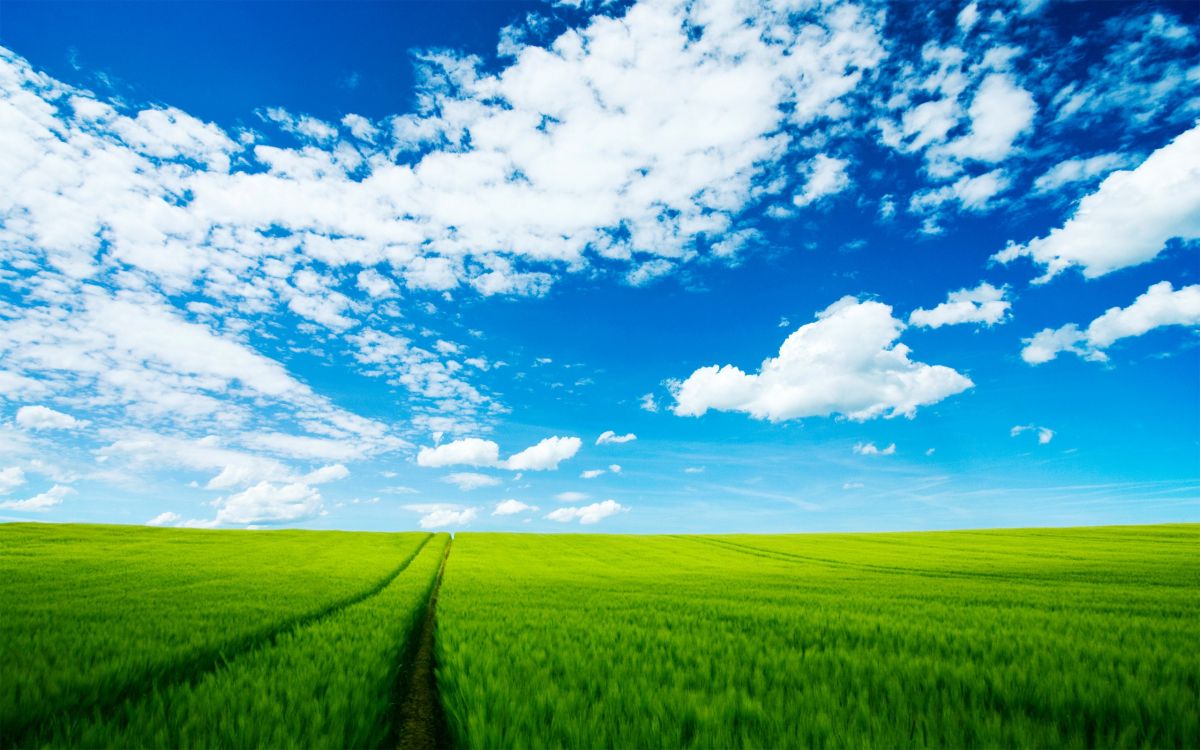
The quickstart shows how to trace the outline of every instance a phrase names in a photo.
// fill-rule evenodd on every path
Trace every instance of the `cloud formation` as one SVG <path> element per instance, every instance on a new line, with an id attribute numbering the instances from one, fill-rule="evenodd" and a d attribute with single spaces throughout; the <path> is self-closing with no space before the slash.
<path id="1" fill-rule="evenodd" d="M 607 499 L 601 502 L 581 507 L 566 507 L 557 509 L 546 515 L 547 519 L 563 523 L 567 523 L 577 520 L 583 525 L 589 525 L 594 524 L 606 518 L 621 512 L 627 512 L 629 508 L 611 499 Z"/>
<path id="2" fill-rule="evenodd" d="M 1134 169 L 1113 172 L 1101 182 L 1096 191 L 1084 197 L 1066 222 L 1046 235 L 1021 245 L 1011 244 L 993 258 L 1005 264 L 1027 255 L 1045 271 L 1037 281 L 1042 284 L 1072 266 L 1079 266 L 1086 278 L 1095 278 L 1119 269 L 1147 262 L 1158 256 L 1172 238 L 1195 242 L 1200 236 L 1200 152 L 1200 125 L 1196 125 L 1153 153 Z"/>
<path id="3" fill-rule="evenodd" d="M 67 486 L 55 484 L 51 489 L 33 496 L 24 500 L 17 500 L 0 502 L 0 508 L 28 512 L 46 512 L 61 504 L 68 495 L 74 494 L 75 490 Z"/>
<path id="4" fill-rule="evenodd" d="M 997 288 L 984 281 L 976 288 L 959 290 L 950 293 L 946 301 L 931 309 L 917 309 L 910 314 L 909 324 L 922 327 L 937 328 L 946 325 L 969 323 L 980 323 L 989 327 L 1003 321 L 1011 306 L 1010 302 L 1005 299 L 1005 288 Z"/>
<path id="5" fill-rule="evenodd" d="M 491 515 L 496 516 L 507 516 L 514 515 L 526 512 L 534 512 L 538 510 L 538 506 L 530 505 L 515 499 L 507 499 L 497 503 Z"/>
<path id="6" fill-rule="evenodd" d="M 16 423 L 21 427 L 26 429 L 41 430 L 55 429 L 62 430 L 71 430 L 80 428 L 86 424 L 72 416 L 41 405 L 24 406 L 19 409 L 16 416 Z"/>
<path id="7" fill-rule="evenodd" d="M 1152 285 L 1128 307 L 1112 307 L 1082 330 L 1075 324 L 1069 324 L 1056 329 L 1045 328 L 1026 341 L 1020 356 L 1029 364 L 1036 365 L 1051 361 L 1061 352 L 1069 352 L 1092 361 L 1107 361 L 1108 357 L 1104 350 L 1121 339 L 1139 336 L 1159 327 L 1170 326 L 1200 326 L 1200 285 L 1192 285 L 1175 290 L 1170 282 L 1164 281 Z"/>
<path id="8" fill-rule="evenodd" d="M 904 325 L 886 304 L 846 296 L 816 315 L 816 321 L 800 327 L 785 340 L 777 357 L 765 359 L 757 373 L 749 374 L 732 365 L 702 367 L 671 388 L 676 401 L 672 411 L 679 416 L 700 416 L 711 409 L 746 413 L 755 418 L 774 421 L 839 414 L 858 422 L 878 417 L 914 416 L 919 406 L 930 405 L 972 387 L 972 381 L 949 367 L 911 361 L 908 347 L 897 342 Z"/>
<path id="9" fill-rule="evenodd" d="M 613 430 L 607 430 L 599 435 L 595 443 L 597 445 L 610 444 L 618 444 L 635 441 L 638 437 L 633 433 L 628 433 L 624 435 L 617 435 Z"/>

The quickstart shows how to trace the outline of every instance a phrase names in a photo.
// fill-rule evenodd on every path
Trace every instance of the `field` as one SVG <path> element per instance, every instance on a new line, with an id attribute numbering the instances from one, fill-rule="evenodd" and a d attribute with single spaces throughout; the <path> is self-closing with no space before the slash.
<path id="1" fill-rule="evenodd" d="M 457 535 L 438 604 L 439 683 L 453 733 L 460 747 L 1140 747 L 1200 748 L 1200 526 L 864 535 L 810 535 L 767 537 L 649 537 Z"/>
<path id="2" fill-rule="evenodd" d="M 448 541 L 447 535 L 320 532 L 235 532 L 75 526 L 8 525 L 0 528 L 0 727 L 4 745 L 169 746 L 340 746 L 377 744 L 387 736 L 391 695 L 411 630 L 425 606 Z"/>
<path id="3" fill-rule="evenodd" d="M 0 524 L 0 745 L 66 747 L 407 747 L 439 745 L 438 723 L 457 747 L 1200 747 L 1200 526 L 882 534 L 687 537 L 460 533 L 451 544 L 447 535 L 276 531 L 242 532 Z M 425 614 L 436 591 L 436 639 Z"/>

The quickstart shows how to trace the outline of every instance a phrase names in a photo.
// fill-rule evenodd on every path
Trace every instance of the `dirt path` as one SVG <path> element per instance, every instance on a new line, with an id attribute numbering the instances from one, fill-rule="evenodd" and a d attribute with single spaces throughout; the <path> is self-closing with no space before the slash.
<path id="1" fill-rule="evenodd" d="M 434 637 L 437 599 L 445 567 L 453 542 L 447 546 L 413 650 L 400 679 L 398 690 L 398 712 L 395 746 L 401 750 L 441 750 L 451 748 L 449 731 L 439 695 L 435 673 Z"/>

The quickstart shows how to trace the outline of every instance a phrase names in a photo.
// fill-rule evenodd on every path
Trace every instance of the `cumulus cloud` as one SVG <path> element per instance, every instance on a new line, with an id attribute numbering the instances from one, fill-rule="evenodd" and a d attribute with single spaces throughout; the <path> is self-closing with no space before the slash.
<path id="1" fill-rule="evenodd" d="M 872 442 L 868 442 L 864 443 L 860 442 L 855 444 L 853 448 L 854 453 L 866 456 L 889 456 L 895 454 L 896 448 L 895 442 L 883 448 L 879 448 Z"/>
<path id="2" fill-rule="evenodd" d="M 653 393 L 646 393 L 639 399 L 639 405 L 642 410 L 653 413 L 658 412 L 659 408 L 654 396 Z"/>
<path id="3" fill-rule="evenodd" d="M 793 202 L 796 207 L 805 207 L 826 197 L 842 192 L 850 185 L 850 179 L 847 173 L 848 161 L 828 156 L 824 154 L 818 154 L 809 164 L 805 172 L 806 178 L 801 192 L 794 196 Z"/>
<path id="4" fill-rule="evenodd" d="M 1147 262 L 1157 257 L 1172 238 L 1195 242 L 1200 236 L 1200 154 L 1200 125 L 1196 125 L 1153 153 L 1134 169 L 1113 172 L 1101 182 L 1097 190 L 1079 201 L 1072 216 L 1065 223 L 1048 234 L 1021 245 L 1011 244 L 993 257 L 1004 264 L 1025 256 L 1043 267 L 1044 273 L 1036 282 L 1045 282 L 1072 266 L 1079 266 L 1086 278 L 1095 278 L 1119 269 Z"/>
<path id="5" fill-rule="evenodd" d="M 322 500 L 319 491 L 312 486 L 299 482 L 280 484 L 263 481 L 241 492 L 220 498 L 216 502 L 218 509 L 215 520 L 216 525 L 247 525 L 284 523 L 312 518 L 322 512 Z"/>
<path id="6" fill-rule="evenodd" d="M 1034 180 L 1034 193 L 1049 193 L 1068 185 L 1090 181 L 1113 171 L 1131 166 L 1135 161 L 1130 155 L 1113 152 L 1100 154 L 1091 157 L 1068 159 L 1060 162 Z"/>
<path id="7" fill-rule="evenodd" d="M 18 466 L 13 466 L 0 469 L 0 494 L 7 494 L 16 488 L 24 484 L 26 480 L 24 470 Z"/>
<path id="8" fill-rule="evenodd" d="M 506 499 L 496 504 L 495 508 L 492 513 L 493 516 L 503 516 L 514 515 L 526 512 L 534 512 L 538 510 L 538 506 L 530 505 L 515 499 Z"/>
<path id="9" fill-rule="evenodd" d="M 464 506 L 452 504 L 413 504 L 402 507 L 407 510 L 422 514 L 418 522 L 421 528 L 430 529 L 448 526 L 459 526 L 468 524 L 478 516 L 478 508 Z"/>
<path id="10" fill-rule="evenodd" d="M 72 416 L 40 405 L 22 406 L 17 412 L 16 421 L 19 426 L 26 429 L 41 430 L 53 429 L 70 430 L 77 429 L 87 424 Z"/>
<path id="11" fill-rule="evenodd" d="M 446 289 L 466 282 L 484 292 L 544 290 L 545 270 L 584 265 L 587 249 L 620 260 L 639 252 L 678 259 L 704 248 L 701 238 L 727 233 L 759 193 L 757 182 L 783 172 L 790 132 L 847 117 L 841 102 L 883 56 L 875 15 L 852 5 L 798 9 L 759 4 L 734 9 L 719 3 L 636 2 L 616 18 L 601 14 L 542 45 L 506 39 L 507 66 L 492 72 L 475 57 L 444 51 L 421 56 L 419 111 L 387 117 L 382 129 L 355 115 L 336 125 L 276 108 L 262 109 L 261 116 L 301 142 L 299 148 L 240 141 L 174 108 L 151 108 L 134 112 L 53 80 L 6 50 L 0 57 L 5 97 L 13 110 L 6 152 L 22 155 L 5 175 L 3 204 L 15 207 L 4 238 L 27 252 L 45 252 L 80 272 L 93 264 L 103 235 L 118 258 L 182 284 L 210 273 L 215 277 L 261 255 L 280 231 L 305 255 L 338 265 L 370 266 L 385 261 L 413 288 Z"/>
<path id="12" fill-rule="evenodd" d="M 455 465 L 463 465 L 483 467 L 495 466 L 499 464 L 499 445 L 493 441 L 476 438 L 465 438 L 446 443 L 432 448 L 421 448 L 418 453 L 417 462 L 419 466 L 434 468 Z"/>
<path id="13" fill-rule="evenodd" d="M 593 524 L 618 513 L 628 511 L 629 508 L 611 499 L 581 507 L 566 507 L 557 509 L 546 515 L 547 519 L 563 523 L 567 523 L 577 520 L 584 525 Z"/>
<path id="14" fill-rule="evenodd" d="M 434 447 L 421 448 L 417 457 L 417 464 L 424 467 L 439 467 L 457 465 L 504 468 L 516 471 L 532 471 L 555 470 L 562 461 L 572 458 L 582 446 L 581 438 L 552 436 L 511 456 L 505 461 L 500 461 L 498 444 L 493 441 L 476 438 L 464 438 Z"/>
<path id="15" fill-rule="evenodd" d="M 579 437 L 564 437 L 554 436 L 546 439 L 510 457 L 505 463 L 506 468 L 516 471 L 534 471 L 553 470 L 557 469 L 560 462 L 572 458 L 578 451 L 583 443 Z"/>
<path id="16" fill-rule="evenodd" d="M 932 150 L 935 158 L 950 157 L 997 164 L 1009 156 L 1018 137 L 1030 129 L 1037 110 L 1032 94 L 1017 84 L 1010 74 L 996 72 L 984 77 L 977 90 L 969 109 L 970 129 L 966 134 Z"/>
<path id="17" fill-rule="evenodd" d="M 479 473 L 471 472 L 460 472 L 450 474 L 443 478 L 442 481 L 455 485 L 461 490 L 466 491 L 487 487 L 496 486 L 501 483 L 498 478 Z"/>
<path id="18" fill-rule="evenodd" d="M 1012 304 L 1005 299 L 1005 288 L 997 288 L 984 281 L 977 288 L 958 290 L 949 294 L 946 302 L 942 303 L 931 309 L 918 309 L 911 313 L 909 319 L 910 325 L 934 328 L 965 323 L 979 323 L 990 326 L 1003 321 Z"/>
<path id="19" fill-rule="evenodd" d="M 305 484 L 316 485 L 323 484 L 343 479 L 350 475 L 349 469 L 341 464 L 334 464 L 321 467 L 305 475 L 302 480 Z"/>
<path id="20" fill-rule="evenodd" d="M 1010 433 L 1010 437 L 1016 437 L 1025 432 L 1029 431 L 1033 432 L 1037 435 L 1038 443 L 1042 445 L 1050 443 L 1056 433 L 1049 428 L 1031 424 L 1028 425 L 1018 425 L 1011 428 Z"/>
<path id="21" fill-rule="evenodd" d="M 183 520 L 182 516 L 173 512 L 164 512 L 146 521 L 144 525 L 151 526 L 162 526 L 174 524 Z"/>
<path id="22" fill-rule="evenodd" d="M 73 489 L 67 486 L 55 484 L 51 489 L 24 500 L 19 500 L 0 502 L 0 508 L 28 512 L 46 512 L 61 504 L 66 496 L 76 493 Z"/>
<path id="23" fill-rule="evenodd" d="M 683 381 L 673 384 L 674 413 L 681 416 L 701 416 L 710 409 L 743 412 L 753 417 L 773 421 L 839 414 L 858 422 L 877 417 L 914 416 L 919 407 L 936 403 L 973 386 L 971 380 L 948 367 L 911 361 L 909 347 L 897 342 L 905 324 L 892 316 L 891 306 L 846 296 L 819 313 L 815 322 L 800 327 L 785 340 L 777 357 L 765 359 L 757 373 L 749 374 L 732 365 L 702 367 Z"/>
<path id="24" fill-rule="evenodd" d="M 1093 361 L 1106 361 L 1108 357 L 1104 350 L 1121 339 L 1139 336 L 1159 327 L 1170 326 L 1200 326 L 1200 285 L 1192 285 L 1175 290 L 1170 282 L 1164 281 L 1152 285 L 1128 307 L 1112 307 L 1082 330 L 1074 323 L 1056 329 L 1046 328 L 1025 341 L 1021 356 L 1029 364 L 1038 365 L 1055 359 L 1060 352 L 1069 352 Z"/>
<path id="25" fill-rule="evenodd" d="M 600 445 L 612 443 L 617 444 L 635 441 L 637 439 L 636 435 L 632 433 L 628 433 L 624 435 L 617 435 L 613 430 L 607 430 L 600 434 L 597 439 L 595 444 Z"/>

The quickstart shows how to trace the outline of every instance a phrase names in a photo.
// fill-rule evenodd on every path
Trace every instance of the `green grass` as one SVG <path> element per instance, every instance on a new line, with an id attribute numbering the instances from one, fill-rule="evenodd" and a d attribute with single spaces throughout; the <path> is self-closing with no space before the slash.
<path id="1" fill-rule="evenodd" d="M 310 625 L 295 630 L 196 679 L 177 683 L 120 707 L 118 711 L 90 720 L 63 722 L 48 744 L 54 747 L 172 748 L 185 747 L 342 748 L 381 747 L 389 737 L 394 719 L 393 696 L 410 636 L 420 623 L 449 539 L 447 535 L 436 535 L 383 591 Z"/>
<path id="2" fill-rule="evenodd" d="M 400 736 L 399 690 L 413 681 L 403 674 L 442 560 L 447 560 L 437 613 L 438 680 L 452 735 L 461 748 L 1088 747 L 1198 748 L 1200 732 L 1200 525 L 896 534 L 652 537 L 563 535 L 460 534 L 450 555 L 447 535 L 316 532 L 234 532 L 0 524 L 0 746 L 151 748 L 178 747 L 393 748 Z"/>
<path id="3" fill-rule="evenodd" d="M 86 714 L 204 670 L 286 628 L 321 615 L 375 591 L 429 535 L 283 531 L 259 532 L 176 530 L 120 527 L 13 524 L 0 526 L 0 728 L 7 744 L 41 730 L 52 720 Z"/>
<path id="4" fill-rule="evenodd" d="M 539 747 L 1200 747 L 1200 526 L 900 534 L 698 538 L 460 534 L 445 576 L 438 608 L 439 683 L 453 733 L 462 748 Z"/>

